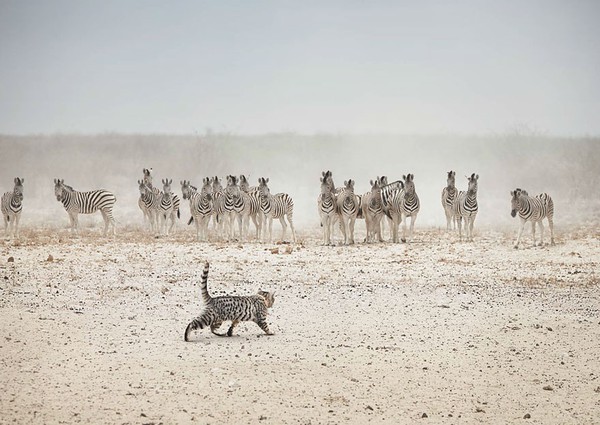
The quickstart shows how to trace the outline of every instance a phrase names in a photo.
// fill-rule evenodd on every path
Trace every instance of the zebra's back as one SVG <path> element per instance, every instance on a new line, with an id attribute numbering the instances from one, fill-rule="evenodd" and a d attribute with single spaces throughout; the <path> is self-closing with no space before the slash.
<path id="1" fill-rule="evenodd" d="M 96 190 L 85 192 L 74 192 L 74 206 L 76 206 L 79 213 L 88 214 L 93 213 L 99 210 L 104 211 L 111 211 L 116 201 L 116 197 L 113 193 L 103 189 L 98 190 Z"/>

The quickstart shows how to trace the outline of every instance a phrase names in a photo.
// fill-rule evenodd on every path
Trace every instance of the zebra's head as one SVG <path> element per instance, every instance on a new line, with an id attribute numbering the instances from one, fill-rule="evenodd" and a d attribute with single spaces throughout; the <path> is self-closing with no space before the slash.
<path id="1" fill-rule="evenodd" d="M 519 188 L 515 189 L 515 190 L 510 192 L 511 194 L 511 215 L 513 218 L 516 217 L 517 212 L 520 208 L 520 198 L 523 194 L 527 194 L 527 192 L 523 191 Z"/>
<path id="2" fill-rule="evenodd" d="M 248 193 L 250 189 L 249 183 L 245 175 L 240 175 L 239 179 L 239 183 L 240 189 L 244 192 Z"/>
<path id="3" fill-rule="evenodd" d="M 163 188 L 163 192 L 164 196 L 166 196 L 170 197 L 172 193 L 171 190 L 172 179 L 162 179 Z"/>
<path id="4" fill-rule="evenodd" d="M 321 177 L 320 179 L 321 185 L 321 194 L 323 195 L 327 195 L 331 194 L 332 190 L 332 188 L 329 182 L 325 177 Z"/>
<path id="5" fill-rule="evenodd" d="M 354 189 L 355 181 L 354 181 L 351 179 L 347 180 L 349 181 L 344 181 L 344 184 L 346 191 L 352 194 L 354 193 Z"/>
<path id="6" fill-rule="evenodd" d="M 192 190 L 191 181 L 182 180 L 184 181 L 180 181 L 182 194 L 184 200 L 190 198 L 192 194 Z"/>
<path id="7" fill-rule="evenodd" d="M 55 195 L 57 199 L 58 202 L 62 201 L 63 197 L 63 192 L 65 191 L 64 180 L 65 179 L 54 179 L 55 187 Z"/>
<path id="8" fill-rule="evenodd" d="M 264 178 L 262 177 L 258 179 L 260 196 L 263 197 L 267 196 L 270 194 L 270 190 L 267 184 L 269 182 L 269 178 Z"/>
<path id="9" fill-rule="evenodd" d="M 453 171 L 449 171 L 447 174 L 447 187 L 450 188 L 454 188 L 455 186 L 455 177 L 456 173 Z"/>
<path id="10" fill-rule="evenodd" d="M 212 182 L 213 192 L 218 192 L 222 190 L 222 187 L 221 182 L 218 177 L 219 176 L 215 176 Z"/>
<path id="11" fill-rule="evenodd" d="M 24 178 L 21 178 L 17 177 L 14 179 L 15 187 L 14 185 L 13 195 L 19 202 L 22 201 L 23 197 L 23 188 Z"/>
<path id="12" fill-rule="evenodd" d="M 152 168 L 148 169 L 144 168 L 143 171 L 143 180 L 144 184 L 148 185 L 148 186 L 152 187 L 152 180 L 153 182 L 152 173 Z"/>
<path id="13" fill-rule="evenodd" d="M 201 192 L 206 195 L 208 194 L 212 194 L 213 192 L 213 184 L 212 186 L 213 180 L 210 178 L 207 177 L 203 179 L 203 186 Z"/>
<path id="14" fill-rule="evenodd" d="M 379 177 L 378 177 L 374 180 L 370 180 L 371 190 L 372 194 L 379 193 L 381 192 L 381 189 Z"/>
<path id="15" fill-rule="evenodd" d="M 324 182 L 330 186 L 332 192 L 335 192 L 336 188 L 332 177 L 332 172 L 328 170 L 327 171 L 323 171 L 322 174 L 321 182 Z"/>
<path id="16" fill-rule="evenodd" d="M 388 180 L 387 176 L 382 176 L 378 178 L 379 182 L 379 186 L 382 187 L 387 185 L 388 184 Z"/>
<path id="17" fill-rule="evenodd" d="M 470 176 L 472 177 L 467 177 L 468 181 L 468 193 L 472 195 L 477 193 L 478 185 L 478 180 L 479 176 L 474 173 Z"/>
<path id="18" fill-rule="evenodd" d="M 229 175 L 228 177 L 227 175 L 227 185 L 228 187 L 232 187 L 237 186 L 238 182 L 238 178 L 237 177 L 233 175 Z"/>
<path id="19" fill-rule="evenodd" d="M 415 193 L 414 176 L 414 174 L 409 174 L 407 175 L 403 175 L 405 195 L 411 195 Z"/>

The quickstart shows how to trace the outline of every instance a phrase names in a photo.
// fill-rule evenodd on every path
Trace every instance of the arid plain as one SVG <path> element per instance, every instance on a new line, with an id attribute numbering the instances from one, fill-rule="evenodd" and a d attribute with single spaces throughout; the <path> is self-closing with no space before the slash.
<path id="1" fill-rule="evenodd" d="M 20 242 L 3 241 L 0 250 L 0 330 L 0 407 L 2 423 L 316 423 L 561 423 L 597 423 L 600 416 L 600 381 L 598 349 L 600 338 L 600 292 L 599 288 L 600 234 L 598 225 L 558 229 L 556 246 L 529 248 L 530 234 L 525 236 L 525 248 L 513 250 L 514 228 L 499 231 L 484 227 L 476 230 L 474 243 L 458 242 L 457 235 L 438 228 L 418 228 L 413 243 L 322 247 L 319 228 L 299 230 L 298 244 L 196 243 L 191 228 L 179 225 L 174 235 L 157 239 L 138 226 L 123 226 L 115 239 L 101 237 L 99 216 L 97 225 L 83 228 L 79 237 L 72 237 L 64 227 L 23 228 Z M 202 307 L 198 283 L 204 259 L 212 262 L 208 289 L 214 294 L 250 294 L 259 289 L 276 290 L 276 301 L 268 319 L 275 336 L 267 337 L 252 323 L 241 324 L 232 338 L 220 338 L 205 330 L 194 334 L 190 343 L 183 342 L 183 329 Z"/>

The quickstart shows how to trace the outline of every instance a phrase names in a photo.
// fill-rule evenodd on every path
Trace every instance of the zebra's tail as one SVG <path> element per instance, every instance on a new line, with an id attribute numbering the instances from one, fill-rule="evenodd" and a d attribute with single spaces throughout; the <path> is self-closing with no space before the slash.
<path id="1" fill-rule="evenodd" d="M 194 220 L 194 218 L 195 217 L 191 216 L 187 223 L 187 225 L 191 225 Z"/>
<path id="2" fill-rule="evenodd" d="M 201 289 L 202 297 L 204 304 L 207 304 L 211 299 L 207 289 L 207 282 L 209 269 L 209 265 L 208 261 L 206 261 L 204 267 L 204 268 L 201 279 Z"/>
<path id="3" fill-rule="evenodd" d="M 177 218 L 180 219 L 180 210 L 178 207 L 177 212 Z"/>

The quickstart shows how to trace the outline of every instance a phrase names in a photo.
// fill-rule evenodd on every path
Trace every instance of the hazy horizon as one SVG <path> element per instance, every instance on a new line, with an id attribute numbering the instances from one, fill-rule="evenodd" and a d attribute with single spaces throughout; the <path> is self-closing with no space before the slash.
<path id="1" fill-rule="evenodd" d="M 121 1 L 94 2 L 25 0 L 0 2 L 0 133 L 13 135 L 125 133 L 130 134 L 205 134 L 209 132 L 258 135 L 267 133 L 336 134 L 482 135 L 510 133 L 523 128 L 542 135 L 575 137 L 600 135 L 600 52 L 599 1 L 422 2 L 293 2 Z"/>

